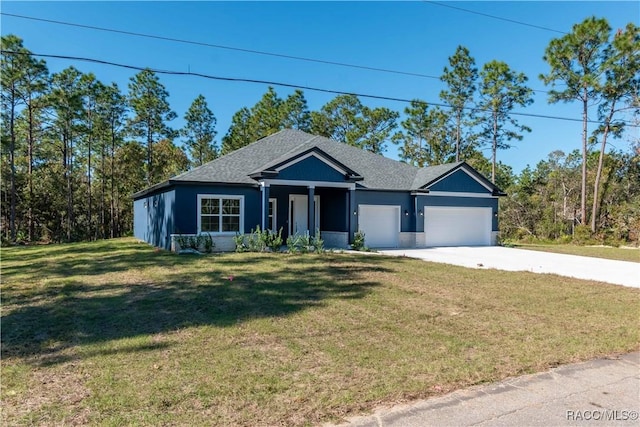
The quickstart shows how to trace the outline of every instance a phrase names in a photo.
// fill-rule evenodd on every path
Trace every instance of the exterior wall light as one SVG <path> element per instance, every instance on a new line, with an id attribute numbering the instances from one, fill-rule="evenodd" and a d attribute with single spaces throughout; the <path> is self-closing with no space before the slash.
<path id="1" fill-rule="evenodd" d="M 408 210 L 405 210 L 404 212 L 405 216 L 409 216 L 409 214 Z"/>
<path id="2" fill-rule="evenodd" d="M 357 215 L 357 211 L 355 209 L 353 212 L 354 217 L 355 216 Z"/>
<path id="3" fill-rule="evenodd" d="M 422 216 L 423 216 L 423 211 L 421 210 L 419 210 L 419 215 Z"/>

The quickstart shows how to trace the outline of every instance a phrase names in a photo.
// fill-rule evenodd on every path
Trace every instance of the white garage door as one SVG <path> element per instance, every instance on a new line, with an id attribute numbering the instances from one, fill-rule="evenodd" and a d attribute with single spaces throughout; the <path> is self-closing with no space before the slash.
<path id="1" fill-rule="evenodd" d="M 424 207 L 425 216 L 424 223 L 426 246 L 485 246 L 491 244 L 492 217 L 492 208 L 468 207 Z"/>
<path id="2" fill-rule="evenodd" d="M 365 233 L 365 243 L 368 247 L 377 248 L 384 248 L 399 247 L 400 217 L 400 206 L 370 205 L 359 205 L 359 217 L 358 222 L 359 230 Z"/>

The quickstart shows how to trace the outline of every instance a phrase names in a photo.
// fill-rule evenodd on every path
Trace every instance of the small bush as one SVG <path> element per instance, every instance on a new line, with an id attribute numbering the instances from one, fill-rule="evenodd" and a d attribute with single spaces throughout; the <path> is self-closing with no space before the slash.
<path id="1" fill-rule="evenodd" d="M 365 245 L 365 233 L 359 230 L 354 234 L 354 239 L 352 245 L 351 243 L 351 248 L 356 251 L 367 251 L 368 249 Z"/>
<path id="2" fill-rule="evenodd" d="M 282 229 L 281 227 L 277 234 L 269 230 L 262 230 L 259 226 L 254 230 L 253 228 L 248 235 L 244 234 L 238 234 L 233 238 L 236 248 L 236 252 L 263 252 L 268 251 L 279 252 L 283 242 L 282 237 Z"/>
<path id="3" fill-rule="evenodd" d="M 573 243 L 579 245 L 586 245 L 596 243 L 593 239 L 590 227 L 586 225 L 577 225 L 574 229 L 573 239 Z"/>

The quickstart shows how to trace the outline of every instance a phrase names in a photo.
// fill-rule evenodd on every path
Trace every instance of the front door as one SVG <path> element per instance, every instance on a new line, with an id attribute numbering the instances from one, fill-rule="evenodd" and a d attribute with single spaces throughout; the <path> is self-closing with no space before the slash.
<path id="1" fill-rule="evenodd" d="M 308 195 L 290 195 L 289 200 L 289 235 L 302 234 L 309 235 L 308 218 Z M 320 229 L 320 212 L 319 205 L 320 207 L 319 196 L 314 196 L 315 214 L 315 220 L 316 228 Z"/>

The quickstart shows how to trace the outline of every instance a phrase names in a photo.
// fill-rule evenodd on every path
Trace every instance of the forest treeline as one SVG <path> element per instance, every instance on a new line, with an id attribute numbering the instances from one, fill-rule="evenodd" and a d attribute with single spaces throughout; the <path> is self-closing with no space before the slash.
<path id="1" fill-rule="evenodd" d="M 3 36 L 1 57 L 2 111 L 1 217 L 3 242 L 61 242 L 118 237 L 132 233 L 132 193 L 198 166 L 284 128 L 298 129 L 327 137 L 382 155 L 390 145 L 398 145 L 401 160 L 419 167 L 464 160 L 482 172 L 509 194 L 500 200 L 501 239 L 536 239 L 574 241 L 638 242 L 640 234 L 640 144 L 639 137 L 640 37 L 637 25 L 630 24 L 614 33 L 605 19 L 590 18 L 574 26 L 571 33 L 551 41 L 543 55 L 550 69 L 539 77 L 549 88 L 548 103 L 572 102 L 583 121 L 583 133 L 573 152 L 552 151 L 546 159 L 518 174 L 497 159 L 500 150 L 506 150 L 530 130 L 514 112 L 534 103 L 528 77 L 496 59 L 478 67 L 467 48 L 459 46 L 443 69 L 440 99 L 446 108 L 415 99 L 400 113 L 384 107 L 371 108 L 354 95 L 340 94 L 316 111 L 309 110 L 303 91 L 298 89 L 283 99 L 271 86 L 253 107 L 243 107 L 233 115 L 231 126 L 217 143 L 216 118 L 203 95 L 196 97 L 184 115 L 184 126 L 177 130 L 170 125 L 177 116 L 167 101 L 169 94 L 156 73 L 147 69 L 132 76 L 126 89 L 99 81 L 93 73 L 84 73 L 72 66 L 51 74 L 45 61 L 32 54 L 17 35 Z M 619 139 L 615 149 L 609 148 L 612 139 Z"/>

